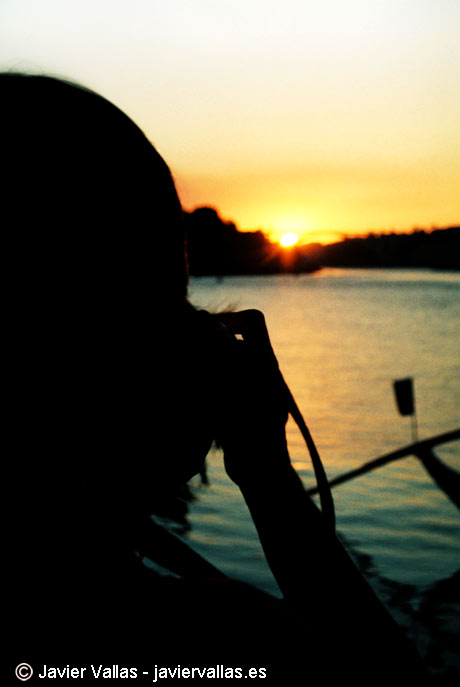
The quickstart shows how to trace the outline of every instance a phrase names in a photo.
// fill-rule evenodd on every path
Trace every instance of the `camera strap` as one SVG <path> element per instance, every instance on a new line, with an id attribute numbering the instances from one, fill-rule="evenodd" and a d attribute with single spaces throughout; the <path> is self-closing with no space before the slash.
<path id="1" fill-rule="evenodd" d="M 302 415 L 290 390 L 283 378 L 288 402 L 288 410 L 291 416 L 296 423 L 304 439 L 309 451 L 316 479 L 322 512 L 327 524 L 334 534 L 336 524 L 334 503 L 328 479 L 323 465 L 314 441 Z"/>

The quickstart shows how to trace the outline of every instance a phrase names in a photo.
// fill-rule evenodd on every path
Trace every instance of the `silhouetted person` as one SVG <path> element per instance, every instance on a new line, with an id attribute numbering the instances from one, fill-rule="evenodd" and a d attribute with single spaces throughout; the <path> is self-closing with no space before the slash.
<path id="1" fill-rule="evenodd" d="M 290 463 L 285 436 L 286 408 L 274 358 L 265 346 L 266 334 L 261 314 L 249 312 L 215 318 L 194 310 L 187 300 L 187 276 L 181 207 L 167 166 L 136 125 L 110 102 L 87 90 L 52 78 L 6 74 L 0 77 L 2 158 L 7 184 L 2 188 L 2 270 L 5 277 L 4 360 L 7 403 L 4 469 L 9 479 L 6 499 L 12 573 L 5 591 L 15 607 L 7 622 L 14 657 L 20 660 L 120 663 L 126 655 L 148 664 L 212 665 L 214 661 L 267 667 L 285 675 L 338 676 L 368 679 L 374 673 L 417 677 L 419 664 L 308 496 Z M 226 578 L 148 519 L 157 499 L 174 484 L 182 484 L 202 469 L 205 456 L 216 436 L 223 447 L 227 472 L 244 494 L 272 570 L 286 600 L 282 602 Z M 184 578 L 160 577 L 141 563 L 143 553 Z"/>

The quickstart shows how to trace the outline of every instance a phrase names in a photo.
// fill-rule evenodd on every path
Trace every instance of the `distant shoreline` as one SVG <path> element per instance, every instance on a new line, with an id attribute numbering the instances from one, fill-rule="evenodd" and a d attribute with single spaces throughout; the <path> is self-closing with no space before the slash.
<path id="1" fill-rule="evenodd" d="M 336 243 L 326 245 L 310 244 L 302 248 L 304 254 L 325 267 L 379 268 L 423 268 L 428 269 L 456 271 L 460 270 L 460 227 L 450 227 L 427 232 L 423 230 L 405 234 L 383 234 L 377 235 L 371 234 L 365 237 L 355 238 L 348 238 Z"/>
<path id="2" fill-rule="evenodd" d="M 262 231 L 240 232 L 234 223 L 224 221 L 213 208 L 203 207 L 185 215 L 187 248 L 191 276 L 240 276 L 292 273 L 304 274 L 313 273 L 325 267 L 352 268 L 422 268 L 440 271 L 460 271 L 460 225 L 432 231 L 416 230 L 410 233 L 370 234 L 364 237 L 350 237 L 331 244 L 311 243 L 286 249 L 268 239 Z"/>

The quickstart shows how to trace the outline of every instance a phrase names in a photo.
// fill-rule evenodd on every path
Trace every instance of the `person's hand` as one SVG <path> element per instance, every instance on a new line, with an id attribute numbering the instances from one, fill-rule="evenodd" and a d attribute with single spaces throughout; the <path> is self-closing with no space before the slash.
<path id="1" fill-rule="evenodd" d="M 217 382 L 219 397 L 217 439 L 223 450 L 226 471 L 232 480 L 240 485 L 244 482 L 276 477 L 279 472 L 290 465 L 286 442 L 285 427 L 288 415 L 286 389 L 269 338 L 263 314 L 255 309 L 239 312 L 221 314 L 215 317 L 221 329 L 221 353 Z"/>

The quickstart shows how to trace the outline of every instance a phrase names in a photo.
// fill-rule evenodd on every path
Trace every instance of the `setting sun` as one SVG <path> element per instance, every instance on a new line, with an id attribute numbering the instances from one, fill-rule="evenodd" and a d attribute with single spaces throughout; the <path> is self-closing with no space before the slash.
<path id="1" fill-rule="evenodd" d="M 289 247 L 293 246 L 297 243 L 299 239 L 298 235 L 292 232 L 287 232 L 282 235 L 279 241 L 280 245 L 284 247 Z"/>
<path id="2" fill-rule="evenodd" d="M 13 0 L 1 2 L 0 69 L 62 75 L 100 93 L 131 117 L 158 149 L 173 172 L 182 206 L 187 210 L 210 205 L 245 231 L 263 230 L 279 247 L 282 233 L 297 233 L 299 243 L 337 241 L 333 233 L 353 235 L 457 225 L 460 217 L 459 171 L 460 149 L 460 89 L 454 87 L 460 80 L 458 41 L 460 2 L 432 0 L 325 2 L 235 0 L 217 3 L 209 1 L 153 3 L 149 0 L 72 2 Z"/>

